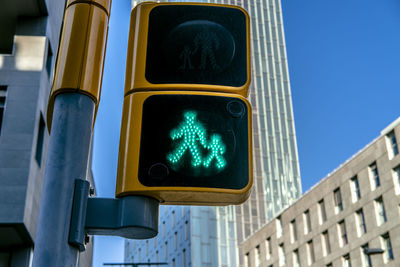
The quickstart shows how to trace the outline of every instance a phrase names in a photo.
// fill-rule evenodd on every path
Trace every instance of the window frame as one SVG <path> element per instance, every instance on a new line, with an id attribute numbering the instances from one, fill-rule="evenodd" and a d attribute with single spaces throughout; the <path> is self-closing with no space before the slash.
<path id="1" fill-rule="evenodd" d="M 343 247 L 347 245 L 348 243 L 348 239 L 346 227 L 345 220 L 342 220 L 338 222 L 339 238 L 341 247 Z"/>
<path id="2" fill-rule="evenodd" d="M 319 218 L 320 225 L 327 221 L 327 216 L 325 204 L 324 199 L 322 199 L 318 201 L 319 213 L 320 217 Z"/>
<path id="3" fill-rule="evenodd" d="M 383 257 L 383 261 L 385 264 L 393 260 L 394 260 L 393 245 L 392 247 L 389 231 L 381 236 L 381 240 L 382 246 L 384 249 Z"/>
<path id="4" fill-rule="evenodd" d="M 371 191 L 373 191 L 380 187 L 381 183 L 379 175 L 378 167 L 376 163 L 377 162 L 373 162 L 373 163 L 369 165 L 368 170 L 369 175 L 370 179 L 371 187 Z"/>
<path id="5" fill-rule="evenodd" d="M 351 181 L 351 188 L 352 202 L 354 203 L 358 201 L 361 197 L 361 193 L 359 183 L 358 176 L 356 175 L 352 177 L 350 181 Z"/>
<path id="6" fill-rule="evenodd" d="M 311 218 L 310 211 L 309 209 L 308 209 L 303 212 L 304 224 L 304 234 L 307 234 L 311 232 L 312 230 Z"/>
<path id="7" fill-rule="evenodd" d="M 293 267 L 299 267 L 301 266 L 300 259 L 300 255 L 298 249 L 294 249 L 296 250 L 293 250 L 293 256 L 292 254 L 293 262 Z"/>
<path id="8" fill-rule="evenodd" d="M 351 261 L 350 254 L 348 253 L 342 256 L 343 266 L 344 267 L 351 267 L 352 265 L 351 266 Z"/>
<path id="9" fill-rule="evenodd" d="M 335 209 L 336 214 L 341 213 L 339 212 L 343 211 L 343 201 L 340 188 L 341 187 L 337 187 L 333 192 L 334 199 Z"/>
<path id="10" fill-rule="evenodd" d="M 328 229 L 324 231 L 321 234 L 322 239 L 323 239 L 322 243 L 323 247 L 323 252 L 325 257 L 331 253 L 331 247 L 330 242 L 329 233 Z"/>
<path id="11" fill-rule="evenodd" d="M 367 233 L 367 229 L 366 225 L 365 216 L 363 210 L 363 208 L 359 208 L 361 209 L 356 210 L 355 214 L 356 216 L 356 221 L 357 227 L 358 237 L 360 237 L 366 233 Z"/>
<path id="12" fill-rule="evenodd" d="M 310 265 L 314 263 L 315 263 L 315 255 L 313 241 L 312 239 L 308 241 L 307 242 L 308 261 L 309 264 L 307 265 Z"/>
<path id="13" fill-rule="evenodd" d="M 298 234 L 297 230 L 296 219 L 293 219 L 290 223 L 290 229 L 291 239 L 291 243 L 293 243 L 297 241 L 298 239 Z"/>
<path id="14" fill-rule="evenodd" d="M 375 199 L 376 216 L 377 222 L 377 226 L 380 226 L 387 222 L 387 217 L 385 208 L 384 203 L 382 196 L 379 197 Z"/>
<path id="15" fill-rule="evenodd" d="M 394 129 L 387 134 L 386 135 L 386 140 L 388 152 L 388 156 L 390 160 L 399 154 L 399 150 L 397 142 L 396 135 Z"/>

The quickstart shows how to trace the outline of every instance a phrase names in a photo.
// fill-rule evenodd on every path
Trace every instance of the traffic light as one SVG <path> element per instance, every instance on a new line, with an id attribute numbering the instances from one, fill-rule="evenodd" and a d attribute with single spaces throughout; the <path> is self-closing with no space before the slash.
<path id="1" fill-rule="evenodd" d="M 250 82 L 249 21 L 247 13 L 242 8 L 225 5 L 190 3 L 152 3 L 146 2 L 136 6 L 132 12 L 128 47 L 126 77 L 117 180 L 116 196 L 145 195 L 153 197 L 165 204 L 221 205 L 240 204 L 248 198 L 252 184 L 252 156 L 251 107 L 246 98 Z"/>
<path id="2" fill-rule="evenodd" d="M 142 194 L 151 196 L 167 204 L 203 204 L 214 205 L 242 203 L 247 199 L 252 182 L 251 133 L 251 109 L 247 100 L 240 96 L 232 94 L 200 92 L 184 92 L 178 91 L 158 92 L 140 92 L 128 95 L 124 101 L 124 106 L 120 145 L 117 191 L 117 196 L 136 194 Z"/>
<path id="3" fill-rule="evenodd" d="M 240 7 L 224 5 L 191 3 L 153 3 L 148 2 L 138 5 L 132 12 L 128 48 L 125 90 L 125 94 L 136 91 L 149 90 L 195 90 L 234 93 L 247 97 L 250 80 L 250 66 L 249 19 L 247 13 Z"/>

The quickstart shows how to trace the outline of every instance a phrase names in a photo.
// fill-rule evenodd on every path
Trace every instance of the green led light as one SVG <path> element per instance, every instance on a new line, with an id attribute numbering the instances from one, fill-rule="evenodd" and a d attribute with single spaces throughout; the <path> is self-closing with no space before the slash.
<path id="1" fill-rule="evenodd" d="M 192 167 L 198 167 L 202 166 L 208 169 L 215 158 L 215 160 L 217 169 L 223 169 L 226 165 L 226 161 L 222 155 L 225 153 L 225 146 L 220 135 L 216 134 L 212 134 L 210 142 L 206 140 L 206 130 L 201 123 L 196 119 L 197 115 L 196 111 L 187 111 L 183 114 L 184 118 L 184 121 L 180 123 L 178 127 L 174 129 L 170 132 L 170 136 L 173 141 L 181 139 L 181 141 L 175 150 L 167 155 L 167 160 L 174 164 L 179 162 L 186 151 L 190 152 L 192 159 L 191 163 Z M 208 151 L 208 155 L 203 159 L 201 152 L 201 148 L 199 146 Z"/>
<path id="2" fill-rule="evenodd" d="M 210 153 L 203 161 L 203 166 L 208 167 L 209 167 L 211 163 L 214 158 L 216 159 L 216 165 L 218 169 L 222 169 L 226 166 L 226 162 L 224 158 L 222 156 L 225 152 L 225 146 L 222 142 L 221 138 L 222 137 L 217 134 L 215 134 L 211 136 L 211 140 L 207 146 L 207 147 L 210 151 Z"/>

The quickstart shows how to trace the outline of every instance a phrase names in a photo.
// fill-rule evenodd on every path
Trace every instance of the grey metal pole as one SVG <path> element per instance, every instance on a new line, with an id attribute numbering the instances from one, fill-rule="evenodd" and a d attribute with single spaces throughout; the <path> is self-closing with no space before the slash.
<path id="1" fill-rule="evenodd" d="M 95 104 L 91 98 L 83 94 L 77 93 L 62 93 L 55 97 L 52 126 L 48 149 L 42 194 L 40 205 L 39 217 L 36 235 L 33 262 L 33 267 L 73 267 L 77 266 L 79 253 L 79 249 L 68 244 L 68 240 L 75 179 L 85 179 L 88 166 L 88 158 L 92 133 Z"/>

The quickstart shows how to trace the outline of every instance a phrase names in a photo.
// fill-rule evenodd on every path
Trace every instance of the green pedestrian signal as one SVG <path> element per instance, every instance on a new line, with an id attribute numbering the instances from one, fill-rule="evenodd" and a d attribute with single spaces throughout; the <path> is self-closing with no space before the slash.
<path id="1" fill-rule="evenodd" d="M 215 134 L 211 136 L 211 140 L 207 147 L 209 150 L 210 148 L 210 153 L 203 161 L 203 166 L 208 167 L 209 167 L 214 158 L 215 158 L 216 162 L 216 167 L 219 169 L 223 169 L 226 165 L 226 161 L 222 155 L 226 152 L 226 148 L 224 144 L 221 139 L 221 135 Z"/>
<path id="2" fill-rule="evenodd" d="M 180 123 L 178 127 L 173 129 L 170 133 L 171 140 L 180 140 L 179 144 L 172 152 L 167 155 L 167 160 L 172 164 L 178 163 L 179 161 L 183 159 L 183 155 L 188 151 L 192 158 L 191 163 L 192 167 L 202 167 L 209 168 L 215 157 L 216 167 L 219 169 L 223 169 L 227 163 L 222 155 L 225 153 L 225 146 L 220 135 L 216 134 L 211 135 L 211 141 L 206 140 L 207 132 L 202 123 L 197 120 L 197 112 L 193 111 L 187 111 L 183 113 L 184 121 Z M 202 150 L 207 150 L 208 154 L 204 158 L 202 155 Z"/>
<path id="3" fill-rule="evenodd" d="M 151 95 L 145 99 L 143 103 L 142 113 L 138 173 L 138 181 L 146 187 L 184 187 L 241 189 L 249 184 L 249 172 L 250 168 L 249 155 L 249 113 L 248 106 L 244 100 L 233 96 L 198 94 L 177 94 L 147 93 Z"/>
<path id="4" fill-rule="evenodd" d="M 172 163 L 177 163 L 182 157 L 185 152 L 189 151 L 192 157 L 191 163 L 193 167 L 201 166 L 202 160 L 200 149 L 198 143 L 204 147 L 206 147 L 205 130 L 201 123 L 196 120 L 197 113 L 193 111 L 188 111 L 184 113 L 184 121 L 176 128 L 172 130 L 170 134 L 172 140 L 183 139 L 180 143 L 178 147 L 171 153 L 167 155 L 167 159 Z"/>
<path id="5" fill-rule="evenodd" d="M 146 195 L 161 200 L 165 204 L 219 205 L 238 204 L 246 200 L 250 193 L 250 189 L 253 182 L 252 177 L 251 107 L 249 103 L 244 97 L 232 94 L 200 92 L 187 92 L 174 91 L 170 92 L 138 92 L 129 95 L 124 103 L 124 118 L 122 128 L 121 145 L 119 163 L 125 166 L 119 169 L 119 177 L 136 177 L 118 184 L 118 195 L 128 195 L 133 194 Z"/>

